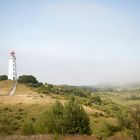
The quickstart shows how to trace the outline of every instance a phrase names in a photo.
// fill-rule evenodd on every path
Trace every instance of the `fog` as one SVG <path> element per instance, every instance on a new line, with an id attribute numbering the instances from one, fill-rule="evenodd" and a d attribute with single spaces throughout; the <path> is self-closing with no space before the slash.
<path id="1" fill-rule="evenodd" d="M 0 74 L 7 74 L 8 70 L 8 56 L 10 51 L 13 50 L 16 52 L 17 62 L 17 69 L 18 75 L 29 74 L 36 76 L 39 81 L 57 84 L 86 85 L 94 85 L 100 83 L 117 83 L 122 84 L 132 82 L 140 82 L 140 54 L 139 56 L 140 48 L 140 3 L 135 1 L 132 2 L 128 1 L 127 6 L 123 7 L 124 3 L 120 0 L 115 3 L 107 1 L 105 4 L 102 0 L 96 1 L 66 1 L 42 1 L 44 0 L 36 1 L 26 1 L 0 2 Z"/>

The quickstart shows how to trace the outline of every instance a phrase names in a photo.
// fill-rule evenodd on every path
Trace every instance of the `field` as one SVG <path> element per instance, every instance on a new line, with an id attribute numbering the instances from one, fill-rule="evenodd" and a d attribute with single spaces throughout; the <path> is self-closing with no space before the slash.
<path id="1" fill-rule="evenodd" d="M 54 104 L 56 100 L 59 100 L 64 104 L 68 101 L 70 97 L 68 95 L 62 94 L 50 93 L 48 94 L 38 93 L 34 88 L 23 85 L 25 84 L 20 84 L 18 83 L 15 95 L 13 96 L 5 96 L 8 94 L 12 87 L 13 82 L 11 81 L 2 81 L 4 82 L 0 82 L 0 134 L 2 138 L 6 140 L 13 139 L 13 140 L 18 139 L 26 140 L 27 139 L 38 139 L 42 140 L 46 138 L 46 139 L 51 140 L 55 136 L 49 135 L 45 135 L 43 136 L 41 135 L 29 137 L 21 136 L 18 135 L 23 135 L 22 129 L 25 123 L 29 121 L 36 123 L 37 120 L 39 120 L 40 116 L 45 110 L 49 108 Z M 135 96 L 140 97 L 140 93 L 139 89 L 134 91 L 123 91 L 103 92 L 99 92 L 93 93 L 89 96 L 87 97 L 75 96 L 75 97 L 83 106 L 86 112 L 89 114 L 90 118 L 90 122 L 92 130 L 92 135 L 91 137 L 81 136 L 66 136 L 62 138 L 62 137 L 59 139 L 67 140 L 72 139 L 81 140 L 85 139 L 90 140 L 101 139 L 102 135 L 106 135 L 106 132 L 102 131 L 107 122 L 108 123 L 113 125 L 117 125 L 117 121 L 115 115 L 116 114 L 118 110 L 116 109 L 125 108 L 130 108 L 136 105 L 140 105 L 140 100 L 131 100 L 131 98 L 129 97 Z M 123 130 L 109 135 L 108 139 L 113 140 L 117 139 L 119 140 L 123 139 L 124 140 L 129 140 L 133 138 L 129 135 L 129 131 L 126 129 Z M 97 102 L 97 103 L 93 101 L 95 96 L 99 96 L 100 97 L 102 101 L 101 103 Z"/>

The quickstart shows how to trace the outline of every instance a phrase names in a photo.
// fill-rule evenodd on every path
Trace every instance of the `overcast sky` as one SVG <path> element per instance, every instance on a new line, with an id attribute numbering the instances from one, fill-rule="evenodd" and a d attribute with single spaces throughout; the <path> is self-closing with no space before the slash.
<path id="1" fill-rule="evenodd" d="M 137 81 L 140 81 L 140 0 L 0 0 L 0 74 L 7 74 L 8 68 L 8 53 L 12 50 L 16 51 L 17 61 L 17 67 L 18 75 L 27 74 L 31 74 L 36 76 L 41 81 L 56 84 L 88 85 L 93 85 L 99 83 L 115 83 L 125 83 Z"/>

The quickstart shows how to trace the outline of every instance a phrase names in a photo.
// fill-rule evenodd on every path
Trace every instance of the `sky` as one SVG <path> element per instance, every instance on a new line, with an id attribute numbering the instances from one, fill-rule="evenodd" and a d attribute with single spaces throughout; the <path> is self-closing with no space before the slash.
<path id="1" fill-rule="evenodd" d="M 0 0 L 0 74 L 8 74 L 8 60 L 9 52 L 13 49 L 16 53 L 17 61 L 17 68 L 18 76 L 25 74 L 30 74 L 36 76 L 39 81 L 55 84 L 86 85 L 92 85 L 100 83 L 117 83 L 140 82 L 140 0 L 71 0 Z"/>

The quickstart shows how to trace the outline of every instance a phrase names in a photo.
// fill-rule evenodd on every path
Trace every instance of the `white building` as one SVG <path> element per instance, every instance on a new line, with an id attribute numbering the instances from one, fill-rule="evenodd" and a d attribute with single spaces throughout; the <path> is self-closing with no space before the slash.
<path id="1" fill-rule="evenodd" d="M 9 66 L 8 75 L 8 79 L 12 80 L 16 80 L 17 78 L 16 64 L 16 59 L 15 52 L 13 51 L 11 51 L 9 55 Z"/>

